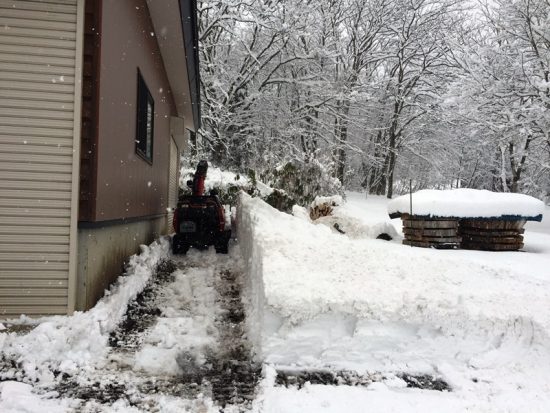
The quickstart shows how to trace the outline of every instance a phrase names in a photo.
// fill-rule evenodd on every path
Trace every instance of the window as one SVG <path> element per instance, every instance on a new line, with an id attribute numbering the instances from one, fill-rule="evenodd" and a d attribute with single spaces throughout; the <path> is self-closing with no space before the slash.
<path id="1" fill-rule="evenodd" d="M 153 158 L 154 117 L 154 101 L 143 78 L 138 69 L 137 104 L 137 116 L 136 139 L 136 152 L 148 162 L 152 164 Z"/>

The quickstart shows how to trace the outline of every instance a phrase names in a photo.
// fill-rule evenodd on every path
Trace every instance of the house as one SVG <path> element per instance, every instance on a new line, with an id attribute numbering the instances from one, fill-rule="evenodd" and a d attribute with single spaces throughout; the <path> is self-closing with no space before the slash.
<path id="1" fill-rule="evenodd" d="M 185 153 L 188 137 L 200 127 L 196 0 L 3 0 L 0 4 L 0 319 L 28 315 L 67 314 L 92 307 L 113 280 L 122 273 L 124 260 L 157 237 L 170 231 L 170 209 L 177 202 L 179 154 Z"/>

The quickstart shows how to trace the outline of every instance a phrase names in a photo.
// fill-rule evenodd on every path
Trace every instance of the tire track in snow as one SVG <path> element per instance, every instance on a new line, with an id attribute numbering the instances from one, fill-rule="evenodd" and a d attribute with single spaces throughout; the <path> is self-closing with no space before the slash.
<path id="1" fill-rule="evenodd" d="M 192 372 L 182 378 L 185 380 L 200 384 L 203 388 L 222 409 L 230 405 L 241 410 L 246 410 L 251 407 L 251 403 L 254 398 L 257 385 L 261 375 L 261 365 L 254 362 L 251 346 L 246 335 L 246 315 L 241 296 L 242 292 L 244 272 L 242 258 L 236 250 L 232 249 L 229 256 L 219 255 L 210 258 L 216 263 L 211 266 L 211 281 L 205 281 L 214 288 L 216 308 L 214 319 L 214 325 L 216 332 L 216 343 L 204 350 L 205 361 L 200 365 L 193 365 L 197 357 L 185 352 L 179 355 L 178 362 L 182 370 Z M 186 259 L 178 258 L 175 263 L 180 267 L 187 263 Z"/>
<path id="2" fill-rule="evenodd" d="M 261 366 L 253 361 L 251 346 L 246 337 L 245 326 L 246 315 L 241 296 L 242 290 L 242 267 L 236 271 L 229 269 L 218 272 L 218 279 L 216 285 L 222 311 L 216 322 L 220 333 L 220 351 L 211 358 L 212 369 L 206 378 L 211 382 L 213 398 L 224 407 L 228 404 L 237 404 L 244 408 L 249 407 L 254 398 L 256 387 L 261 375 Z"/>
<path id="3" fill-rule="evenodd" d="M 251 347 L 245 333 L 246 316 L 241 297 L 242 281 L 244 274 L 242 260 L 237 248 L 233 245 L 228 256 L 215 254 L 211 251 L 190 251 L 187 256 L 169 256 L 145 288 L 129 306 L 125 319 L 109 338 L 112 349 L 104 369 L 79 376 L 66 376 L 55 389 L 60 396 L 82 400 L 77 411 L 90 411 L 122 401 L 142 411 L 158 411 L 158 397 L 168 396 L 181 399 L 200 407 L 202 394 L 213 399 L 223 410 L 227 408 L 242 411 L 250 409 L 261 374 L 261 366 L 253 362 Z M 180 372 L 163 372 L 161 366 L 169 360 Z M 182 327 L 189 328 L 188 332 L 176 331 Z M 166 336 L 173 335 L 171 342 Z"/>

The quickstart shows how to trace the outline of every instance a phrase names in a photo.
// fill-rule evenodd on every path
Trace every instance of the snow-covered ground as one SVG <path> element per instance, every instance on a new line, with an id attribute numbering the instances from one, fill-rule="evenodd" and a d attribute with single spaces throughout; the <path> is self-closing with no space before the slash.
<path id="1" fill-rule="evenodd" d="M 366 405 L 373 411 L 430 412 L 470 411 L 489 412 L 546 412 L 550 410 L 550 314 L 547 310 L 550 300 L 550 231 L 535 232 L 537 222 L 527 230 L 524 252 L 496 252 L 421 249 L 403 246 L 399 237 L 390 242 L 374 239 L 366 232 L 364 238 L 349 237 L 299 218 L 284 215 L 255 199 L 243 197 L 240 213 L 240 238 L 252 274 L 250 288 L 255 301 L 251 327 L 262 359 L 276 369 L 344 369 L 363 374 L 380 372 L 385 379 L 366 388 L 311 385 L 301 390 L 268 385 L 264 389 L 264 410 L 271 412 L 337 412 L 364 411 Z M 367 226 L 389 224 L 385 199 L 349 193 L 347 203 L 337 213 L 360 220 Z M 449 393 L 405 388 L 401 373 L 434 375 L 443 379 L 453 388 Z M 398 220 L 391 223 L 400 230 Z"/>
<path id="2" fill-rule="evenodd" d="M 192 249 L 184 258 L 170 255 L 168 240 L 162 239 L 148 247 L 143 246 L 141 254 L 132 257 L 126 274 L 120 277 L 107 296 L 92 309 L 69 317 L 56 316 L 35 320 L 23 319 L 6 321 L 6 326 L 28 323 L 38 324 L 29 334 L 0 333 L 0 413 L 37 412 L 145 412 L 150 411 L 219 413 L 211 395 L 205 394 L 193 379 L 203 374 L 208 357 L 213 357 L 225 351 L 227 344 L 221 349 L 219 319 L 225 310 L 220 307 L 220 274 L 241 270 L 239 248 L 232 247 L 229 255 L 217 255 L 213 249 L 203 252 Z M 170 262 L 165 282 L 156 285 L 152 277 L 159 277 L 158 264 Z M 134 305 L 130 323 L 119 325 L 129 317 L 123 317 L 130 302 Z M 147 293 L 136 303 L 135 299 L 145 288 Z M 154 322 L 150 325 L 143 320 L 148 317 Z"/>
<path id="3" fill-rule="evenodd" d="M 238 243 L 231 246 L 229 256 L 216 255 L 213 251 L 192 251 L 185 257 L 172 257 L 165 240 L 144 248 L 141 255 L 133 257 L 126 273 L 108 295 L 92 310 L 69 317 L 51 317 L 35 321 L 23 318 L 8 323 L 37 325 L 29 334 L 0 331 L 0 378 L 0 412 L 142 412 L 217 412 L 221 409 L 204 383 L 192 390 L 183 385 L 186 377 L 206 375 L 208 381 L 233 379 L 228 370 L 244 368 L 249 356 L 242 352 L 240 337 L 254 344 L 256 362 L 263 366 L 263 376 L 250 410 L 257 413 L 364 412 L 549 412 L 550 402 L 550 208 L 546 207 L 544 221 L 528 223 L 523 252 L 495 252 L 421 249 L 402 245 L 401 220 L 389 220 L 385 198 L 348 192 L 345 203 L 334 208 L 333 217 L 311 222 L 303 209 L 295 208 L 296 217 L 281 213 L 261 201 L 242 194 L 238 220 Z M 114 336 L 128 343 L 111 344 L 114 332 L 118 332 L 127 306 L 151 280 L 157 264 L 165 259 L 177 265 L 168 281 L 149 293 L 154 322 L 125 339 L 124 330 Z M 361 386 L 310 384 L 283 386 L 278 380 L 279 372 L 326 371 L 366 377 Z M 224 306 L 224 293 L 234 302 L 235 287 L 229 273 L 239 273 L 243 280 L 248 334 L 243 336 L 234 322 L 240 310 L 231 315 Z M 408 387 L 406 376 L 439 378 L 449 385 L 450 392 Z M 98 389 L 108 393 L 107 401 L 80 399 L 85 392 Z M 227 359 L 240 352 L 244 357 L 235 364 L 217 363 L 220 354 Z M 391 242 L 375 238 L 382 232 L 394 237 Z M 210 370 L 217 368 L 224 372 L 216 379 Z M 334 230 L 335 222 L 346 234 Z M 230 406 L 224 411 L 238 411 Z"/>

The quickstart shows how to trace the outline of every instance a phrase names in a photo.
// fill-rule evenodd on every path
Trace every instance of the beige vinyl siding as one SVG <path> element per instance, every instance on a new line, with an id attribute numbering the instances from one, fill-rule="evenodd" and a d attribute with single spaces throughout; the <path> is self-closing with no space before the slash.
<path id="1" fill-rule="evenodd" d="M 179 151 L 177 146 L 174 141 L 174 139 L 170 139 L 170 153 L 169 182 L 168 205 L 169 208 L 173 209 L 177 206 L 179 183 L 178 184 L 179 173 L 178 169 L 179 165 Z M 173 221 L 173 214 L 171 211 L 168 215 L 168 219 L 167 223 L 168 229 L 168 233 L 173 233 L 172 219 Z"/>
<path id="2" fill-rule="evenodd" d="M 84 0 L 0 0 L 0 319 L 22 315 L 69 314 L 74 308 L 73 286 L 75 261 L 76 221 L 78 158 L 80 131 L 80 90 L 83 10 Z"/>

